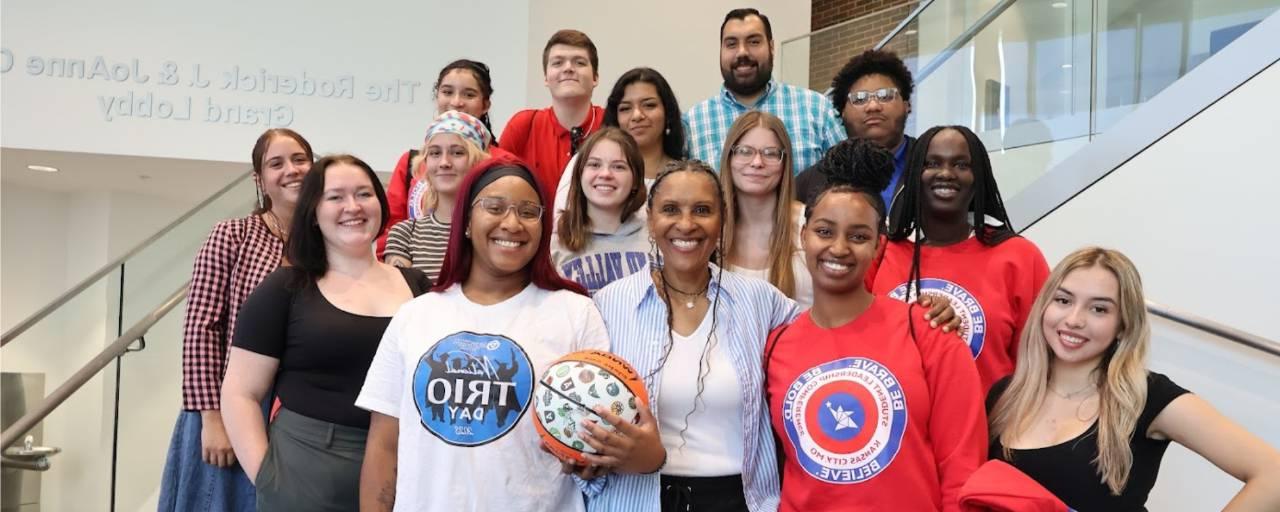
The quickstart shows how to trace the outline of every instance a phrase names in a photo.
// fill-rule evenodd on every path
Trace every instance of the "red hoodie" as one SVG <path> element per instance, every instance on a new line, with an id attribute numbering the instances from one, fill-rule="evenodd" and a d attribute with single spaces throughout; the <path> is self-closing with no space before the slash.
<path id="1" fill-rule="evenodd" d="M 922 246 L 920 264 L 921 286 L 925 292 L 946 296 L 963 322 L 961 329 L 962 338 L 976 361 L 984 392 L 997 380 L 1012 373 L 1016 362 L 1018 341 L 1034 301 L 1049 273 L 1045 258 L 1034 244 L 1025 238 L 1016 236 L 994 246 L 985 246 L 976 237 L 948 246 Z M 887 242 L 881 258 L 868 273 L 867 281 L 876 295 L 905 300 L 912 261 L 913 242 L 908 241 Z"/>
<path id="2" fill-rule="evenodd" d="M 986 457 L 987 432 L 981 385 L 969 352 L 950 335 L 931 328 L 917 317 L 922 310 L 878 296 L 867 311 L 848 324 L 829 330 L 815 325 L 806 311 L 789 326 L 776 329 L 766 350 L 766 390 L 771 422 L 785 453 L 780 511 L 958 510 L 958 490 Z M 908 314 L 915 318 L 915 341 L 908 328 Z"/>

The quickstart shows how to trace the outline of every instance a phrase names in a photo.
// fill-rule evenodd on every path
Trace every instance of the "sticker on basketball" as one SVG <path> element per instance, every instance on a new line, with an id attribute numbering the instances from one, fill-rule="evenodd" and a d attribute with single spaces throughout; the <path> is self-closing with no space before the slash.
<path id="1" fill-rule="evenodd" d="M 535 387 L 535 425 L 546 446 L 558 457 L 585 463 L 582 453 L 596 453 L 579 435 L 584 420 L 591 420 L 607 430 L 613 430 L 612 426 L 593 411 L 594 407 L 600 406 L 632 423 L 639 422 L 639 407 L 647 407 L 648 398 L 643 382 L 633 368 L 617 355 L 603 351 L 587 350 L 568 354 L 552 364 L 541 377 Z"/>

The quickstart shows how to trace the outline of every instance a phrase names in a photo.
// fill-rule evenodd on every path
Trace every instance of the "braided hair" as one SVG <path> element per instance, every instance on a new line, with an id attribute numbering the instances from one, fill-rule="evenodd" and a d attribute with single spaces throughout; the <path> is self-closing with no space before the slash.
<path id="1" fill-rule="evenodd" d="M 895 171 L 894 158 L 892 153 L 867 139 L 855 137 L 843 141 L 832 147 L 814 167 L 826 178 L 824 189 L 812 196 L 805 207 L 805 220 L 807 225 L 817 205 L 829 194 L 848 194 L 861 195 L 877 214 L 876 224 L 882 235 L 885 216 L 885 206 L 880 191 L 888 186 Z M 766 339 L 766 352 L 763 363 L 766 381 L 772 353 L 786 326 L 775 334 L 771 343 Z M 767 381 L 762 389 L 768 390 Z"/>
<path id="2" fill-rule="evenodd" d="M 932 127 L 919 137 L 908 158 L 903 178 L 903 188 L 890 213 L 888 239 L 894 241 L 914 239 L 911 267 L 908 276 L 907 299 L 921 292 L 921 244 L 928 240 L 922 224 L 925 214 L 924 188 L 922 178 L 932 140 L 940 133 L 946 130 L 955 130 L 965 138 L 970 155 L 970 166 L 974 179 L 968 211 L 972 214 L 971 224 L 974 229 L 974 236 L 985 246 L 994 246 L 1018 235 L 1007 214 L 994 174 L 988 152 L 977 134 L 965 126 L 952 125 Z M 987 217 L 995 218 L 999 225 L 986 224 Z"/>
<path id="3" fill-rule="evenodd" d="M 721 215 L 718 240 L 722 240 L 724 228 L 723 216 L 728 214 L 718 175 L 704 162 L 697 160 L 678 160 L 669 163 L 656 177 L 648 197 L 649 217 L 653 218 L 654 199 L 667 177 L 679 173 L 691 173 L 704 176 L 711 180 L 715 191 L 717 206 Z M 685 424 L 680 433 L 683 448 L 685 441 L 684 435 L 689 427 L 689 419 L 695 411 L 705 389 L 705 379 L 710 371 L 709 356 L 716 340 L 715 335 L 718 317 L 717 312 L 721 292 L 717 289 L 708 312 L 711 316 L 711 323 L 706 342 L 700 357 L 697 381 L 697 392 L 694 399 L 694 407 L 685 416 Z M 656 272 L 662 285 L 660 295 L 666 307 L 667 337 L 659 364 L 645 379 L 648 380 L 664 367 L 674 344 L 674 315 L 667 280 L 662 270 L 661 255 L 656 253 L 650 257 L 651 266 Z M 719 283 L 723 275 L 723 266 L 716 265 L 718 272 L 715 280 Z M 710 262 L 715 262 L 719 259 L 721 250 L 717 249 L 710 257 Z M 708 273 L 712 272 L 709 266 Z"/>
<path id="4" fill-rule="evenodd" d="M 820 192 L 812 197 L 805 207 L 806 224 L 814 209 L 824 196 L 830 193 L 849 193 L 862 194 L 877 213 L 877 224 L 882 235 L 886 208 L 880 192 L 889 186 L 894 172 L 894 157 L 889 151 L 866 139 L 855 137 L 844 140 L 832 147 L 816 165 L 817 169 L 826 180 L 826 185 Z"/>

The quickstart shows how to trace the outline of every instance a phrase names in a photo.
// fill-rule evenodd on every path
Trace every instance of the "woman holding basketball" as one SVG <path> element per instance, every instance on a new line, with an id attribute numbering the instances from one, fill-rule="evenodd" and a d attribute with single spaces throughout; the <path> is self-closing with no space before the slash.
<path id="1" fill-rule="evenodd" d="M 892 154 L 865 140 L 850 140 L 834 147 L 817 167 L 827 176 L 827 188 L 810 200 L 801 240 L 814 287 L 814 307 L 772 335 L 765 353 L 765 388 L 771 421 L 784 453 L 780 511 L 959 510 L 958 490 L 985 458 L 986 428 L 979 377 L 966 347 L 951 336 L 930 328 L 915 314 L 919 307 L 872 294 L 864 284 L 867 270 L 876 255 L 885 208 L 879 192 L 887 186 L 893 170 Z M 835 154 L 848 152 L 847 165 L 831 165 Z"/>
<path id="2" fill-rule="evenodd" d="M 666 462 L 641 449 L 626 449 L 628 444 L 641 444 L 642 439 L 629 439 L 625 432 L 611 434 L 588 422 L 589 442 L 604 454 L 586 456 L 589 462 L 614 468 L 615 473 L 593 480 L 587 491 L 589 509 L 602 511 L 703 510 L 772 510 L 776 503 L 779 483 L 773 444 L 760 396 L 760 358 L 768 330 L 794 317 L 798 306 L 767 282 L 724 271 L 712 261 L 722 234 L 725 205 L 716 173 L 698 161 L 675 162 L 655 178 L 647 208 L 649 231 L 662 265 L 616 281 L 595 295 L 610 336 L 611 350 L 631 363 L 644 380 L 666 453 Z M 647 465 L 633 464 L 638 458 L 652 461 Z"/>
<path id="3" fill-rule="evenodd" d="M 556 359 L 575 350 L 607 348 L 608 340 L 599 314 L 581 287 L 558 276 L 547 256 L 552 224 L 546 200 L 532 173 L 515 159 L 495 158 L 477 164 L 461 183 L 442 271 L 432 291 L 405 305 L 393 318 L 379 346 L 356 405 L 373 412 L 361 481 L 361 510 L 400 510 L 431 511 L 584 510 L 583 499 L 570 478 L 561 474 L 558 459 L 541 450 L 530 410 L 535 379 Z"/>
<path id="4" fill-rule="evenodd" d="M 612 351 L 630 362 L 644 379 L 666 454 L 665 464 L 654 459 L 644 429 L 631 429 L 612 414 L 601 414 L 621 432 L 609 434 L 587 421 L 588 442 L 604 456 L 586 455 L 591 464 L 613 468 L 614 473 L 591 481 L 586 490 L 589 509 L 601 511 L 773 511 L 778 504 L 779 484 L 775 447 L 763 401 L 761 359 L 767 332 L 795 317 L 799 306 L 766 281 L 726 271 L 714 262 L 724 228 L 725 204 L 717 175 L 701 161 L 674 162 L 658 176 L 650 192 L 647 209 L 649 228 L 657 253 L 649 259 L 663 264 L 614 282 L 594 296 L 609 333 Z M 929 313 L 941 326 L 954 327 L 947 310 L 937 305 Z"/>

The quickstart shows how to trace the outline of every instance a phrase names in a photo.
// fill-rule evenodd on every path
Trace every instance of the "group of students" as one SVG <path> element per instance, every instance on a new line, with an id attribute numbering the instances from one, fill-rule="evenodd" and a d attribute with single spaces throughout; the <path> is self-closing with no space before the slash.
<path id="1" fill-rule="evenodd" d="M 736 8 L 721 25 L 722 92 L 682 116 L 669 83 L 653 68 L 624 72 L 603 108 L 589 104 L 599 58 L 585 33 L 561 30 L 549 40 L 542 59 L 553 107 L 516 113 L 496 141 L 487 118 L 492 88 L 487 66 L 464 58 L 445 67 L 434 84 L 438 111 L 420 148 L 405 153 L 385 190 L 368 164 L 348 154 L 316 158 L 304 137 L 286 128 L 265 131 L 251 152 L 259 203 L 252 215 L 217 224 L 195 260 L 184 333 L 184 411 L 178 418 L 162 485 L 161 510 L 659 511 L 1002 510 L 1013 499 L 1034 510 L 1142 510 L 1170 440 L 1185 445 L 1246 484 L 1228 507 L 1236 511 L 1280 508 L 1280 454 L 1144 363 L 1150 335 L 1137 269 L 1118 251 L 1086 247 L 1049 269 L 1041 253 L 1009 223 L 983 142 L 965 126 L 934 127 L 914 139 L 903 134 L 912 88 L 910 72 L 891 52 L 857 54 L 833 79 L 833 98 L 771 80 L 773 39 L 766 15 Z M 594 412 L 613 428 L 583 420 L 580 434 L 593 449 L 583 465 L 557 459 L 541 447 L 530 412 L 534 383 L 554 359 L 587 348 L 621 355 L 642 376 L 650 403 L 632 424 L 603 409 Z"/>

